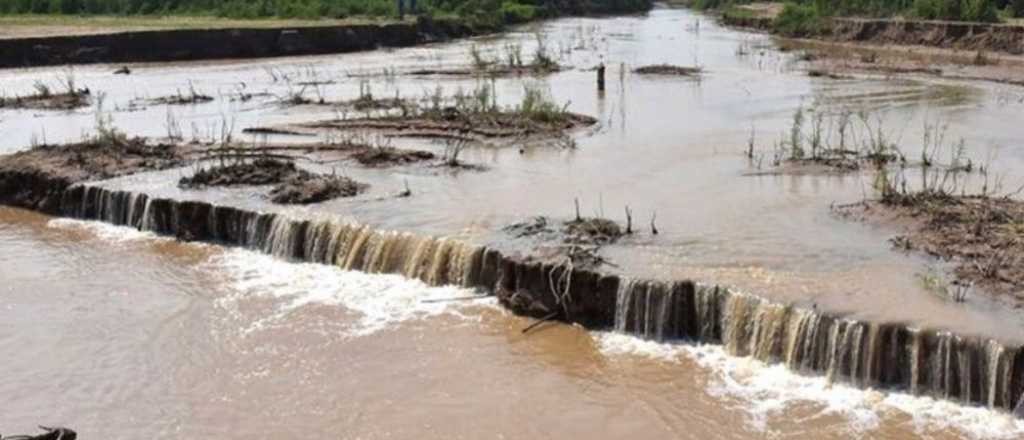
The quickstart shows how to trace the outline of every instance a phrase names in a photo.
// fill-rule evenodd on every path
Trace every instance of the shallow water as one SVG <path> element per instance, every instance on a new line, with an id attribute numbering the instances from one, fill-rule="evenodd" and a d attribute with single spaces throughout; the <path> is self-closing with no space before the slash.
<path id="1" fill-rule="evenodd" d="M 508 314 L 490 302 L 423 302 L 470 293 L 447 288 L 431 288 L 396 277 L 347 273 L 323 266 L 285 263 L 253 252 L 177 242 L 103 224 L 53 219 L 4 207 L 0 212 L 0 245 L 5 286 L 0 314 L 0 348 L 9 353 L 0 382 L 0 392 L 9 397 L 0 418 L 5 433 L 30 432 L 36 424 L 65 424 L 88 438 L 258 437 L 365 438 L 619 438 L 630 435 L 652 438 L 1014 438 L 1024 434 L 1024 423 L 1012 421 L 1008 415 L 903 395 L 851 389 L 727 355 L 718 347 L 658 344 L 616 334 L 590 333 L 571 326 L 553 325 L 525 336 L 519 331 L 531 322 Z"/>
<path id="2" fill-rule="evenodd" d="M 517 332 L 529 323 L 488 307 L 424 306 L 418 298 L 458 296 L 399 279 L 340 273 L 334 269 L 282 263 L 244 252 L 133 236 L 125 230 L 54 221 L 7 209 L 0 224 L 9 298 L 3 302 L 18 320 L 3 319 L 7 352 L 34 353 L 15 362 L 1 392 L 29 396 L 8 422 L 0 414 L 0 428 L 30 429 L 39 413 L 64 398 L 51 393 L 67 383 L 83 388 L 71 394 L 91 403 L 66 407 L 67 423 L 117 437 L 132 429 L 166 435 L 262 434 L 367 437 L 536 437 L 551 434 L 617 437 L 629 432 L 702 438 L 802 437 L 874 437 L 957 436 L 987 428 L 1012 434 L 1007 421 L 989 422 L 991 414 L 876 393 L 830 389 L 812 381 L 781 388 L 778 368 L 751 366 L 692 347 L 650 346 L 618 353 L 639 343 L 558 327 L 524 339 Z M 581 134 L 575 151 L 547 147 L 469 150 L 463 159 L 488 166 L 489 171 L 453 173 L 426 166 L 374 171 L 338 163 L 340 171 L 373 185 L 365 196 L 293 210 L 297 215 L 336 215 L 386 228 L 463 237 L 485 243 L 507 241 L 498 231 L 504 225 L 531 215 L 571 216 L 575 197 L 585 211 L 624 221 L 623 207 L 629 204 L 643 230 L 655 211 L 661 235 L 638 234 L 603 252 L 628 275 L 720 282 L 779 300 L 840 310 L 860 318 L 906 322 L 1024 342 L 1024 316 L 978 294 L 956 305 L 922 289 L 918 275 L 943 268 L 928 259 L 894 253 L 885 239 L 895 233 L 837 219 L 828 206 L 858 200 L 871 192 L 871 176 L 745 175 L 757 171 L 742 155 L 753 130 L 758 150 L 767 154 L 788 129 L 795 110 L 818 102 L 872 109 L 884 119 L 886 132 L 915 158 L 925 121 L 947 124 L 951 140 L 963 136 L 976 163 L 992 162 L 1008 190 L 1024 182 L 1016 103 L 1002 99 L 1005 89 L 981 83 L 865 78 L 840 81 L 810 78 L 797 69 L 796 55 L 777 52 L 765 36 L 725 29 L 689 11 L 658 9 L 645 16 L 551 21 L 498 37 L 393 51 L 238 62 L 137 66 L 130 77 L 111 76 L 112 66 L 76 67 L 77 82 L 104 93 L 115 125 L 135 135 L 166 136 L 169 110 L 187 138 L 218 139 L 225 124 L 239 137 L 242 127 L 335 118 L 335 110 L 314 106 L 283 108 L 271 97 L 233 103 L 231 95 L 241 90 L 285 96 L 290 88 L 279 77 L 337 80 L 321 90 L 328 99 L 355 98 L 361 84 L 350 75 L 465 64 L 471 44 L 497 57 L 511 41 L 531 54 L 539 32 L 569 70 L 541 79 L 510 78 L 493 82 L 503 105 L 517 104 L 525 84 L 538 84 L 574 111 L 600 117 L 598 129 Z M 1 152 L 80 138 L 95 126 L 94 108 L 67 113 L 0 112 Z M 189 170 L 170 170 L 110 182 L 135 190 L 273 210 L 259 188 L 182 192 L 173 183 Z M 440 86 L 449 91 L 474 89 L 475 80 L 376 76 L 368 79 L 376 96 L 424 96 Z M 620 64 L 701 64 L 707 70 L 701 81 L 620 74 Z M 218 96 L 212 104 L 131 109 L 130 101 L 188 90 L 190 81 L 198 91 Z M 0 71 L 5 93 L 28 92 L 34 79 L 59 77 L 60 68 Z M 602 97 L 595 92 L 590 66 L 608 63 L 609 89 Z M 33 369 L 59 345 L 70 351 L 46 375 Z M 921 408 L 940 408 L 933 419 L 914 418 L 894 408 Z M 407 180 L 415 195 L 407 199 L 382 198 L 401 189 Z M 128 425 L 103 423 L 129 405 Z M 443 145 L 403 139 L 398 145 L 439 150 Z M 918 426 L 950 420 L 955 427 L 929 431 Z M 52 331 L 54 320 L 70 328 Z"/>

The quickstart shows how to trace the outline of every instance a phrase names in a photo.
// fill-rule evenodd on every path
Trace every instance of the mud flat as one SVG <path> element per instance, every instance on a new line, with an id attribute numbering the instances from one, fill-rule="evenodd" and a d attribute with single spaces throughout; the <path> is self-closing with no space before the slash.
<path id="1" fill-rule="evenodd" d="M 0 161 L 0 202 L 7 205 L 37 210 L 44 213 L 58 214 L 60 194 L 68 187 L 77 183 L 111 178 L 148 170 L 158 170 L 180 166 L 185 163 L 183 147 L 165 144 L 148 144 L 144 139 L 95 139 L 77 144 L 55 146 L 45 145 L 3 157 Z"/>
<path id="2" fill-rule="evenodd" d="M 232 163 L 201 168 L 190 176 L 184 177 L 179 181 L 179 186 L 184 188 L 199 189 L 224 186 L 247 186 L 274 185 L 269 194 L 272 201 L 279 204 L 306 204 L 317 203 L 340 197 L 351 197 L 357 195 L 366 189 L 367 185 L 356 182 L 344 176 L 333 176 L 317 174 L 298 168 L 293 161 L 266 157 L 254 156 L 251 160 L 241 159 L 231 159 Z"/>
<path id="3" fill-rule="evenodd" d="M 368 24 L 271 28 L 197 29 L 137 31 L 92 35 L 61 36 L 0 39 L 0 68 L 9 68 L 71 64 L 149 62 L 252 58 L 340 53 L 377 49 L 381 47 L 405 47 L 480 34 L 494 30 L 473 28 L 457 21 L 421 19 L 414 23 Z"/>
<path id="4" fill-rule="evenodd" d="M 453 108 L 440 111 L 430 111 L 411 117 L 391 116 L 344 119 L 298 124 L 278 128 L 300 132 L 317 131 L 377 132 L 396 137 L 436 138 L 484 142 L 496 140 L 520 140 L 541 138 L 550 139 L 562 137 L 573 131 L 592 126 L 598 121 L 589 116 L 566 112 L 558 109 L 550 109 L 542 114 L 527 114 L 516 112 L 482 111 L 465 112 Z"/>
<path id="5" fill-rule="evenodd" d="M 854 219 L 901 230 L 891 241 L 896 249 L 920 252 L 955 263 L 954 273 L 958 282 L 953 286 L 935 286 L 942 289 L 955 290 L 947 294 L 962 296 L 971 294 L 972 287 L 977 286 L 990 292 L 1009 296 L 1019 309 L 1024 298 L 1024 272 L 1024 250 L 1020 244 L 1024 231 L 1021 227 L 1024 222 L 1024 203 L 1007 197 L 967 196 L 933 193 L 920 193 L 848 205 L 836 209 L 840 214 Z"/>

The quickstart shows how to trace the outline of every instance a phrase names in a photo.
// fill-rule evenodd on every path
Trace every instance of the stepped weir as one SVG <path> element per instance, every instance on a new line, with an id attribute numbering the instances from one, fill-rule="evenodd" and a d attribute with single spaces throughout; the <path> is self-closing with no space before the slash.
<path id="1" fill-rule="evenodd" d="M 98 186 L 78 185 L 67 188 L 61 196 L 59 212 L 64 216 L 131 227 L 188 241 L 212 242 L 243 247 L 290 260 L 334 265 L 347 270 L 404 275 L 433 286 L 454 285 L 485 290 L 497 296 L 502 304 L 516 313 L 537 317 L 553 317 L 594 329 L 609 329 L 655 341 L 685 341 L 723 345 L 731 355 L 752 357 L 768 363 L 781 363 L 800 373 L 826 376 L 829 380 L 865 388 L 883 388 L 1020 413 L 1018 406 L 1024 387 L 1024 350 L 991 339 L 909 327 L 903 324 L 862 322 L 821 311 L 781 304 L 724 287 L 685 281 L 638 280 L 503 255 L 499 250 L 448 239 L 377 230 L 367 226 L 322 220 L 297 220 L 281 214 L 255 212 L 207 203 L 153 198 L 141 193 L 110 190 Z"/>

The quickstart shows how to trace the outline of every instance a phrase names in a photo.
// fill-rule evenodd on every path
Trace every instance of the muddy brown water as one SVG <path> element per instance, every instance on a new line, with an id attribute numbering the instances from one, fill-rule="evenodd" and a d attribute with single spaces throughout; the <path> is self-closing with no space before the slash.
<path id="1" fill-rule="evenodd" d="M 4 289 L 0 342 L 12 360 L 4 366 L 0 392 L 16 397 L 0 415 L 0 433 L 28 432 L 37 423 L 64 423 L 96 437 L 179 436 L 366 438 L 535 438 L 573 436 L 616 438 L 631 434 L 691 438 L 904 438 L 1017 437 L 1024 431 L 1002 414 L 893 393 L 853 390 L 724 355 L 714 347 L 652 344 L 626 337 L 557 326 L 524 338 L 518 332 L 530 322 L 507 315 L 491 304 L 422 303 L 423 299 L 465 295 L 453 289 L 432 289 L 400 278 L 344 273 L 332 268 L 284 263 L 245 251 L 182 244 L 100 224 L 49 219 L 20 211 L 0 210 Z M 880 111 L 888 131 L 914 148 L 925 120 L 950 124 L 950 137 L 963 137 L 979 164 L 994 150 L 1008 191 L 1021 183 L 1020 129 L 1011 115 L 1022 110 L 1011 89 L 984 84 L 915 79 L 862 78 L 838 81 L 808 78 L 765 37 L 726 29 L 688 11 L 659 9 L 644 17 L 558 20 L 494 38 L 386 52 L 227 63 L 137 66 L 130 77 L 114 77 L 106 66 L 75 68 L 78 83 L 108 94 L 105 103 L 117 126 L 133 134 L 164 136 L 170 111 L 188 137 L 217 137 L 225 120 L 239 137 L 242 127 L 335 118 L 335 110 L 312 106 L 282 108 L 266 97 L 240 103 L 229 98 L 239 90 L 285 95 L 290 87 L 272 77 L 333 79 L 323 93 L 344 100 L 358 95 L 359 81 L 347 75 L 465 63 L 472 43 L 499 57 L 507 43 L 520 43 L 530 55 L 538 31 L 570 70 L 539 80 L 516 78 L 494 80 L 501 103 L 515 105 L 525 84 L 538 84 L 574 111 L 600 117 L 601 128 L 580 135 L 578 149 L 470 149 L 463 159 L 490 167 L 490 171 L 453 173 L 424 166 L 368 171 L 347 163 L 333 166 L 373 187 L 363 196 L 300 209 L 271 207 L 255 188 L 184 192 L 172 185 L 187 169 L 148 174 L 108 183 L 144 192 L 309 215 L 334 215 L 392 229 L 457 236 L 480 242 L 501 241 L 500 226 L 533 214 L 569 217 L 576 197 L 585 210 L 622 220 L 623 205 L 631 205 L 642 227 L 656 210 L 660 235 L 640 234 L 604 251 L 623 274 L 661 278 L 692 278 L 727 284 L 774 299 L 841 310 L 861 318 L 907 322 L 1019 342 L 1024 340 L 1024 316 L 980 294 L 956 305 L 921 288 L 920 275 L 943 270 L 935 261 L 893 253 L 885 239 L 893 232 L 844 222 L 828 213 L 830 203 L 855 201 L 870 191 L 870 176 L 743 176 L 753 170 L 742 156 L 753 125 L 758 151 L 767 151 L 787 130 L 795 108 L 819 101 L 850 103 Z M 1 151 L 15 151 L 36 142 L 74 140 L 94 129 L 94 108 L 64 113 L 0 112 Z M 376 96 L 424 96 L 436 88 L 473 90 L 472 79 L 379 77 L 369 80 Z M 630 66 L 665 63 L 705 66 L 703 80 L 618 76 L 620 61 Z M 189 81 L 201 92 L 218 97 L 213 103 L 193 106 L 131 108 L 130 101 L 188 91 Z M 28 92 L 34 79 L 56 79 L 61 69 L 0 71 L 5 93 Z M 602 99 L 595 93 L 589 68 L 602 60 L 609 65 L 609 87 Z M 402 139 L 396 145 L 441 150 L 443 145 Z M 402 189 L 407 180 L 415 197 L 377 199 Z"/>
<path id="2" fill-rule="evenodd" d="M 552 326 L 525 337 L 520 332 L 530 321 L 509 315 L 493 304 L 423 303 L 466 293 L 455 289 L 426 287 L 400 278 L 341 272 L 327 267 L 286 263 L 253 252 L 177 242 L 103 224 L 50 218 L 4 207 L 0 212 L 0 246 L 5 257 L 0 345 L 7 354 L 0 389 L 8 398 L 0 418 L 6 432 L 28 432 L 38 423 L 66 424 L 91 438 L 178 438 L 185 436 L 233 438 L 561 438 L 567 436 L 673 438 L 965 438 L 989 436 L 1012 438 L 1023 430 L 1006 415 L 920 398 L 851 389 L 724 355 L 714 347 L 655 344 L 620 335 L 590 333 L 571 326 Z"/>

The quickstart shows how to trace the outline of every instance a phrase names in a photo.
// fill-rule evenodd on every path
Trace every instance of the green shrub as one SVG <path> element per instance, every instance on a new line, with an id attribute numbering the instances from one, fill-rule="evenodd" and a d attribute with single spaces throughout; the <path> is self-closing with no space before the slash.
<path id="1" fill-rule="evenodd" d="M 913 6 L 913 14 L 919 18 L 933 20 L 969 21 L 984 22 L 999 22 L 999 14 L 997 2 L 993 0 L 915 0 Z"/>
<path id="2" fill-rule="evenodd" d="M 535 6 L 522 4 L 512 1 L 505 1 L 501 7 L 501 13 L 506 23 L 511 23 L 511 24 L 528 22 L 532 20 L 536 17 L 537 11 Z"/>
<path id="3" fill-rule="evenodd" d="M 964 21 L 995 22 L 999 21 L 998 14 L 998 10 L 993 0 L 962 0 L 960 20 Z"/>
<path id="4" fill-rule="evenodd" d="M 775 31 L 783 35 L 795 37 L 813 35 L 821 31 L 822 25 L 822 17 L 816 5 L 803 5 L 792 3 L 787 3 L 782 11 L 776 19 L 773 24 Z"/>

